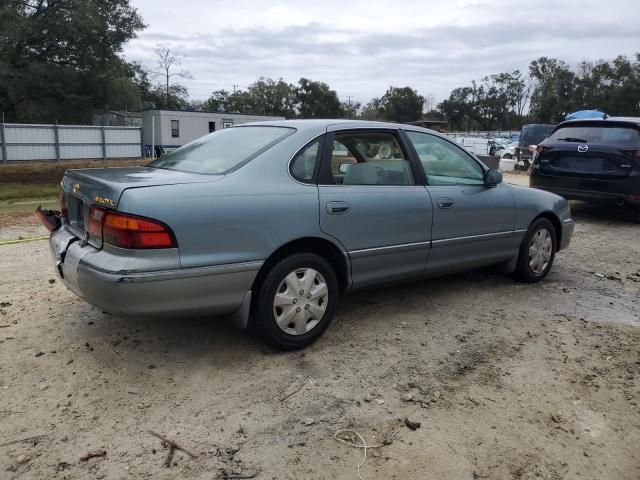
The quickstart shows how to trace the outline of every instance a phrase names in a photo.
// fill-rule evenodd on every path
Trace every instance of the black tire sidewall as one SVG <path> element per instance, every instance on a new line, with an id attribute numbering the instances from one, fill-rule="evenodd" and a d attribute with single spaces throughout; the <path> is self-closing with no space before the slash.
<path id="1" fill-rule="evenodd" d="M 520 247 L 517 267 L 516 272 L 516 278 L 523 282 L 532 283 L 542 280 L 548 273 L 552 267 L 555 259 L 557 244 L 557 233 L 551 221 L 545 218 L 539 218 L 531 224 Z M 552 248 L 551 257 L 549 263 L 543 272 L 539 274 L 535 274 L 531 269 L 529 263 L 529 254 L 528 256 L 529 245 L 533 236 L 539 229 L 544 227 L 550 232 L 552 241 Z"/>
<path id="2" fill-rule="evenodd" d="M 323 334 L 331 322 L 338 298 L 338 282 L 336 274 L 332 267 L 324 258 L 312 253 L 299 253 L 285 258 L 274 265 L 267 274 L 259 287 L 257 300 L 254 306 L 253 316 L 256 328 L 261 337 L 268 343 L 281 350 L 293 350 L 302 348 L 312 343 Z M 299 268 L 312 268 L 318 271 L 324 278 L 327 283 L 329 293 L 327 308 L 320 322 L 310 331 L 301 335 L 290 335 L 280 329 L 273 316 L 273 300 L 277 289 L 285 276 Z"/>

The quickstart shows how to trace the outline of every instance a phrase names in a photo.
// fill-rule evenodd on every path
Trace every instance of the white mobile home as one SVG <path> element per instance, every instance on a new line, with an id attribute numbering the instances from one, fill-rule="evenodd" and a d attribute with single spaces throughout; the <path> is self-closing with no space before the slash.
<path id="1" fill-rule="evenodd" d="M 284 120 L 284 117 L 221 113 L 149 109 L 142 112 L 143 136 L 143 142 L 147 156 L 151 154 L 152 146 L 158 146 L 165 150 L 172 150 L 206 134 L 238 124 L 272 120 Z"/>

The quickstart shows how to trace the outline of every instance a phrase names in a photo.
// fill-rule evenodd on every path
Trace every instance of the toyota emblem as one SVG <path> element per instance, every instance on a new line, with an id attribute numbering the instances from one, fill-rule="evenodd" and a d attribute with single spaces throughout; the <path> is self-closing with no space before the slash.
<path id="1" fill-rule="evenodd" d="M 589 147 L 587 146 L 589 145 L 579 145 L 577 149 L 579 151 L 577 152 L 583 153 L 587 152 Z"/>

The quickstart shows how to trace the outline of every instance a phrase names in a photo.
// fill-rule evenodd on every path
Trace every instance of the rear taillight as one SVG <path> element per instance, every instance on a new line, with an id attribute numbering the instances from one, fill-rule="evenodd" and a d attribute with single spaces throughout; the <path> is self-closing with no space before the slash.
<path id="1" fill-rule="evenodd" d="M 177 244 L 173 234 L 169 228 L 163 224 L 153 220 L 126 214 L 111 211 L 107 211 L 104 221 L 103 230 L 103 242 L 122 248 L 137 249 L 176 248 Z"/>
<path id="2" fill-rule="evenodd" d="M 113 211 L 100 207 L 91 207 L 87 231 L 94 244 L 100 246 L 105 243 L 121 248 L 134 249 L 144 249 L 177 248 L 177 243 L 171 230 L 163 223 L 150 219 Z"/>
<path id="3" fill-rule="evenodd" d="M 103 233 L 103 226 L 104 218 L 107 212 L 105 208 L 93 206 L 90 208 L 87 227 L 87 231 L 89 235 L 89 238 L 94 245 L 98 247 L 102 247 Z"/>
<path id="4" fill-rule="evenodd" d="M 551 147 L 540 146 L 542 145 L 537 145 L 535 150 L 538 154 L 539 155 L 551 149 L 549 148 Z"/>
<path id="5" fill-rule="evenodd" d="M 640 150 L 622 150 L 621 153 L 623 153 L 625 155 L 636 158 L 636 159 L 640 159 Z"/>

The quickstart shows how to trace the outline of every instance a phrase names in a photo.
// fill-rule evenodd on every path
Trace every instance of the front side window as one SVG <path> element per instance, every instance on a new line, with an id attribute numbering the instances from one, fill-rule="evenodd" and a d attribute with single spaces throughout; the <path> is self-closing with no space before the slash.
<path id="1" fill-rule="evenodd" d="M 172 138 L 177 138 L 180 136 L 179 131 L 179 121 L 177 120 L 171 120 L 171 134 Z"/>
<path id="2" fill-rule="evenodd" d="M 336 133 L 330 161 L 330 173 L 334 184 L 353 185 L 410 185 L 414 183 L 410 165 L 394 135 L 390 133 Z"/>
<path id="3" fill-rule="evenodd" d="M 429 185 L 453 185 L 457 184 L 472 185 L 479 185 L 484 184 L 484 172 L 480 165 L 472 158 L 458 147 L 443 139 L 434 135 L 419 132 L 407 131 L 407 135 L 412 143 L 417 153 L 426 174 L 426 180 Z"/>
<path id="4" fill-rule="evenodd" d="M 315 140 L 298 153 L 292 161 L 291 166 L 291 172 L 294 178 L 303 182 L 308 182 L 312 180 L 314 173 L 320 148 L 320 140 Z"/>
<path id="5" fill-rule="evenodd" d="M 207 174 L 221 174 L 231 170 L 259 155 L 295 131 L 295 129 L 282 127 L 257 126 L 237 127 L 220 130 L 214 133 L 199 138 L 167 154 L 152 162 L 148 166 L 157 168 Z"/>

